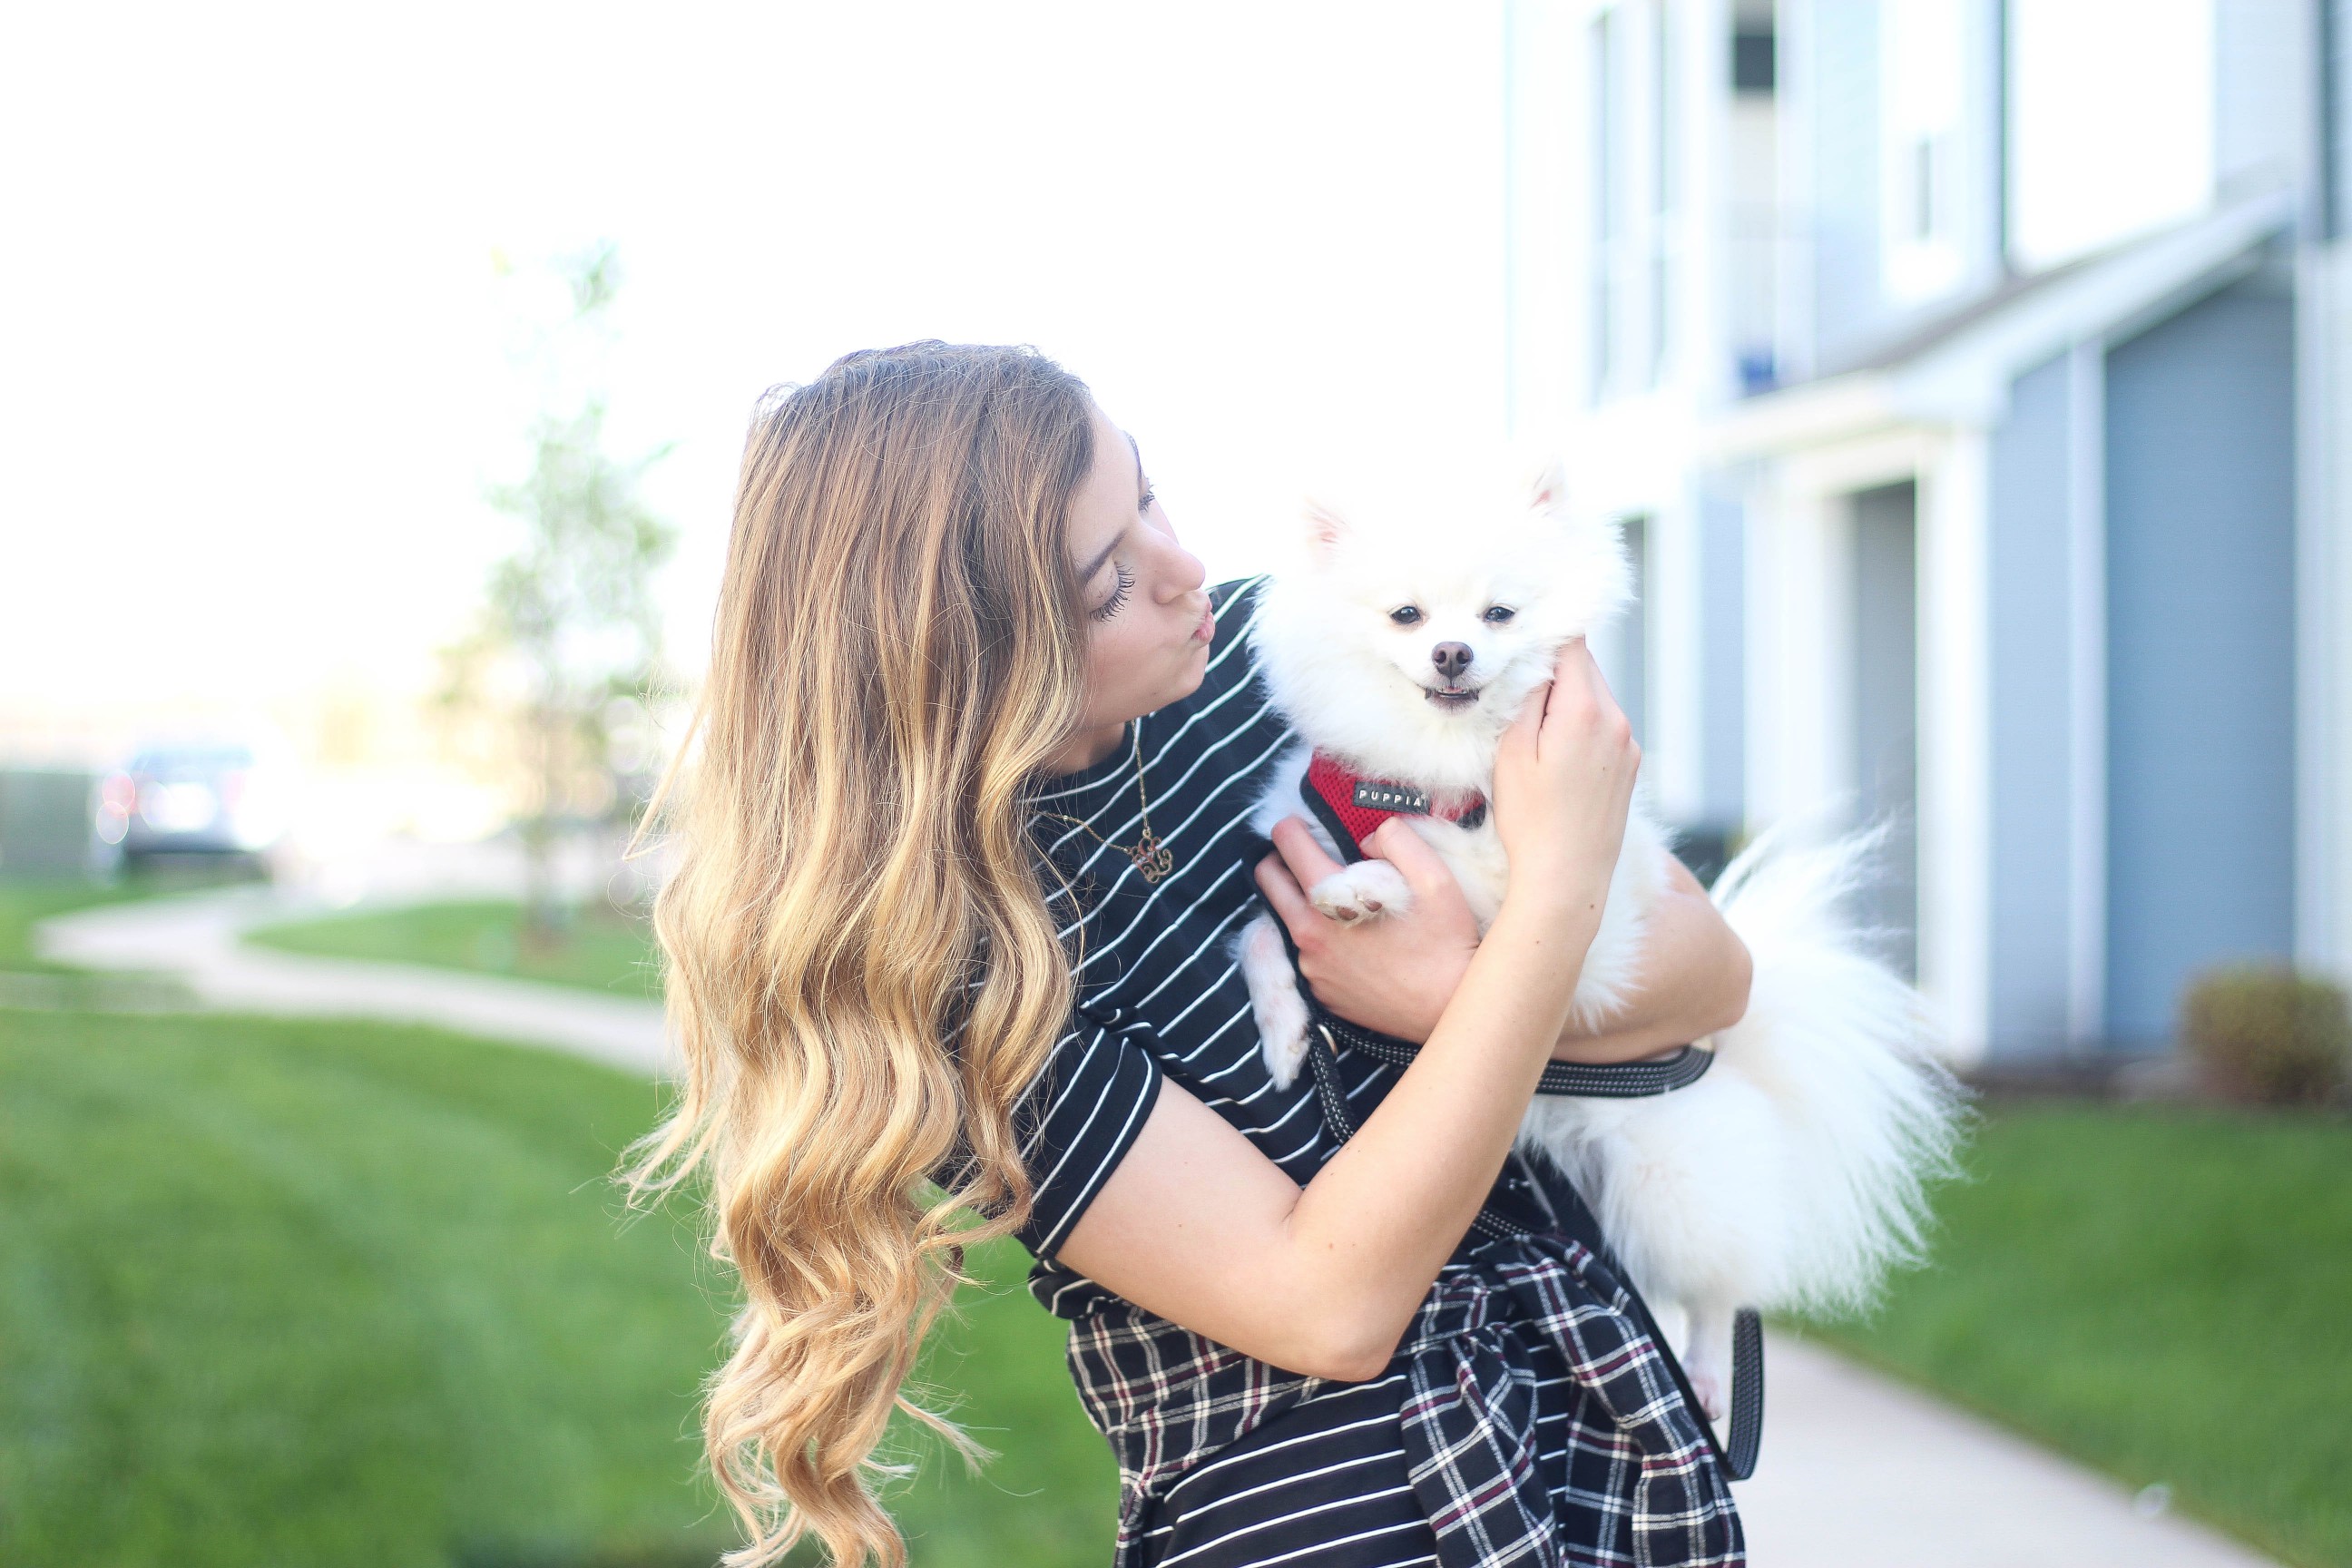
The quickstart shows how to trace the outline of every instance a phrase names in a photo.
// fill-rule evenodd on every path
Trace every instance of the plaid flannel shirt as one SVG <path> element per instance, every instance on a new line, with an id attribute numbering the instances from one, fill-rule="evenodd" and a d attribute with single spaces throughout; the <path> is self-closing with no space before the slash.
<path id="1" fill-rule="evenodd" d="M 1656 1345 L 1637 1324 L 1624 1285 L 1580 1242 L 1555 1232 L 1489 1240 L 1443 1270 L 1398 1349 L 1411 1379 L 1402 1415 L 1412 1489 L 1433 1527 L 1442 1568 L 1497 1568 L 1501 1564 L 1734 1568 L 1745 1563 L 1744 1537 L 1728 1489 L 1698 1420 L 1683 1402 Z M 1074 1325 L 1067 1355 L 1087 1411 L 1111 1444 L 1122 1471 L 1116 1568 L 1138 1568 L 1153 1503 L 1192 1468 L 1325 1385 L 1254 1360 L 1125 1303 L 1113 1303 Z M 1534 1383 L 1524 1331 L 1532 1328 L 1559 1350 L 1580 1392 L 1568 1440 L 1568 1505 L 1558 1511 L 1537 1463 Z"/>

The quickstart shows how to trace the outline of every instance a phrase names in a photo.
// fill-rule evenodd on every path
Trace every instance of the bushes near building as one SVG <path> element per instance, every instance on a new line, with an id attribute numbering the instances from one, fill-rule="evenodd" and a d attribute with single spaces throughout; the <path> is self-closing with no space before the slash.
<path id="1" fill-rule="evenodd" d="M 2181 1035 L 2205 1088 L 2224 1099 L 2250 1104 L 2309 1105 L 2332 1103 L 2344 1093 L 2348 1062 L 2352 1064 L 2352 1019 L 2342 987 L 2274 966 L 2240 965 L 2210 971 L 2191 984 L 2183 1003 Z"/>

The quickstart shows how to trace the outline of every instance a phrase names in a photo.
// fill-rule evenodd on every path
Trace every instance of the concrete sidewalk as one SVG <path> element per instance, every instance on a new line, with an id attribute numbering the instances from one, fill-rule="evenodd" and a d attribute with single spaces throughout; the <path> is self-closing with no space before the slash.
<path id="1" fill-rule="evenodd" d="M 1737 1488 L 1756 1568 L 2263 1568 L 2270 1561 L 2138 1498 L 2092 1472 L 1802 1341 L 1780 1334 L 1768 1348 L 1768 1414 L 1758 1476 Z M 47 921 L 36 933 L 39 951 L 53 961 L 124 973 L 169 976 L 204 1006 L 417 1022 L 564 1049 L 641 1072 L 664 1073 L 673 1065 L 657 1004 L 442 970 L 312 958 L 243 945 L 240 933 L 258 924 L 328 911 L 318 902 L 261 888 L 87 910 Z"/>
<path id="2" fill-rule="evenodd" d="M 1836 1356 L 1816 1343 L 1776 1333 L 1767 1351 L 1767 1417 L 1758 1473 L 1734 1489 L 1747 1525 L 1753 1568 L 2268 1568 L 2272 1560 L 2165 1510 L 2158 1488 L 2142 1496 L 1983 1421 Z"/>
<path id="3" fill-rule="evenodd" d="M 442 969 L 298 955 L 244 943 L 242 934 L 259 925 L 332 912 L 320 903 L 264 887 L 250 887 L 89 909 L 46 921 L 35 931 L 36 951 L 52 962 L 100 971 L 170 976 L 201 1005 L 212 1009 L 413 1022 L 558 1048 L 647 1074 L 667 1074 L 674 1065 L 658 1002 Z"/>

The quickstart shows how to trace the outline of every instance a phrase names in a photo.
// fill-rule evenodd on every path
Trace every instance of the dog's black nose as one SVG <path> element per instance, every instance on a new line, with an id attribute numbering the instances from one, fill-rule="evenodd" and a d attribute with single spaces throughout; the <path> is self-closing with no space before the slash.
<path id="1" fill-rule="evenodd" d="M 1454 682 L 1474 660 L 1473 650 L 1465 644 L 1456 641 L 1449 641 L 1435 646 L 1432 655 L 1433 664 L 1449 683 Z"/>

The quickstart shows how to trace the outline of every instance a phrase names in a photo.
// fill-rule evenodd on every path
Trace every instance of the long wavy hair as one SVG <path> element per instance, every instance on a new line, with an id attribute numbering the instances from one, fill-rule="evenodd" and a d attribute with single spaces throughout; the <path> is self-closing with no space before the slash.
<path id="1" fill-rule="evenodd" d="M 686 1063 L 674 1116 L 640 1146 L 626 1178 L 642 1199 L 698 1175 L 709 1194 L 713 1253 L 739 1275 L 743 1297 L 730 1355 L 708 1384 L 704 1435 L 711 1471 L 751 1537 L 730 1563 L 767 1565 L 812 1535 L 841 1563 L 903 1564 L 905 1544 L 874 1490 L 896 1468 L 876 1452 L 897 1409 L 974 1455 L 978 1446 L 904 1393 L 927 1331 L 963 1282 L 962 1247 L 1012 1232 L 1031 1203 L 1011 1115 L 1064 1026 L 1072 984 L 1027 835 L 1024 789 L 1076 727 L 1082 695 L 1085 625 L 1066 543 L 1069 503 L 1095 460 L 1090 397 L 1083 383 L 1033 350 L 927 342 L 845 356 L 808 384 L 771 393 L 756 413 L 742 464 L 709 671 L 689 746 L 666 783 L 656 816 L 678 854 L 654 917 L 666 963 L 668 1023 Z"/>

